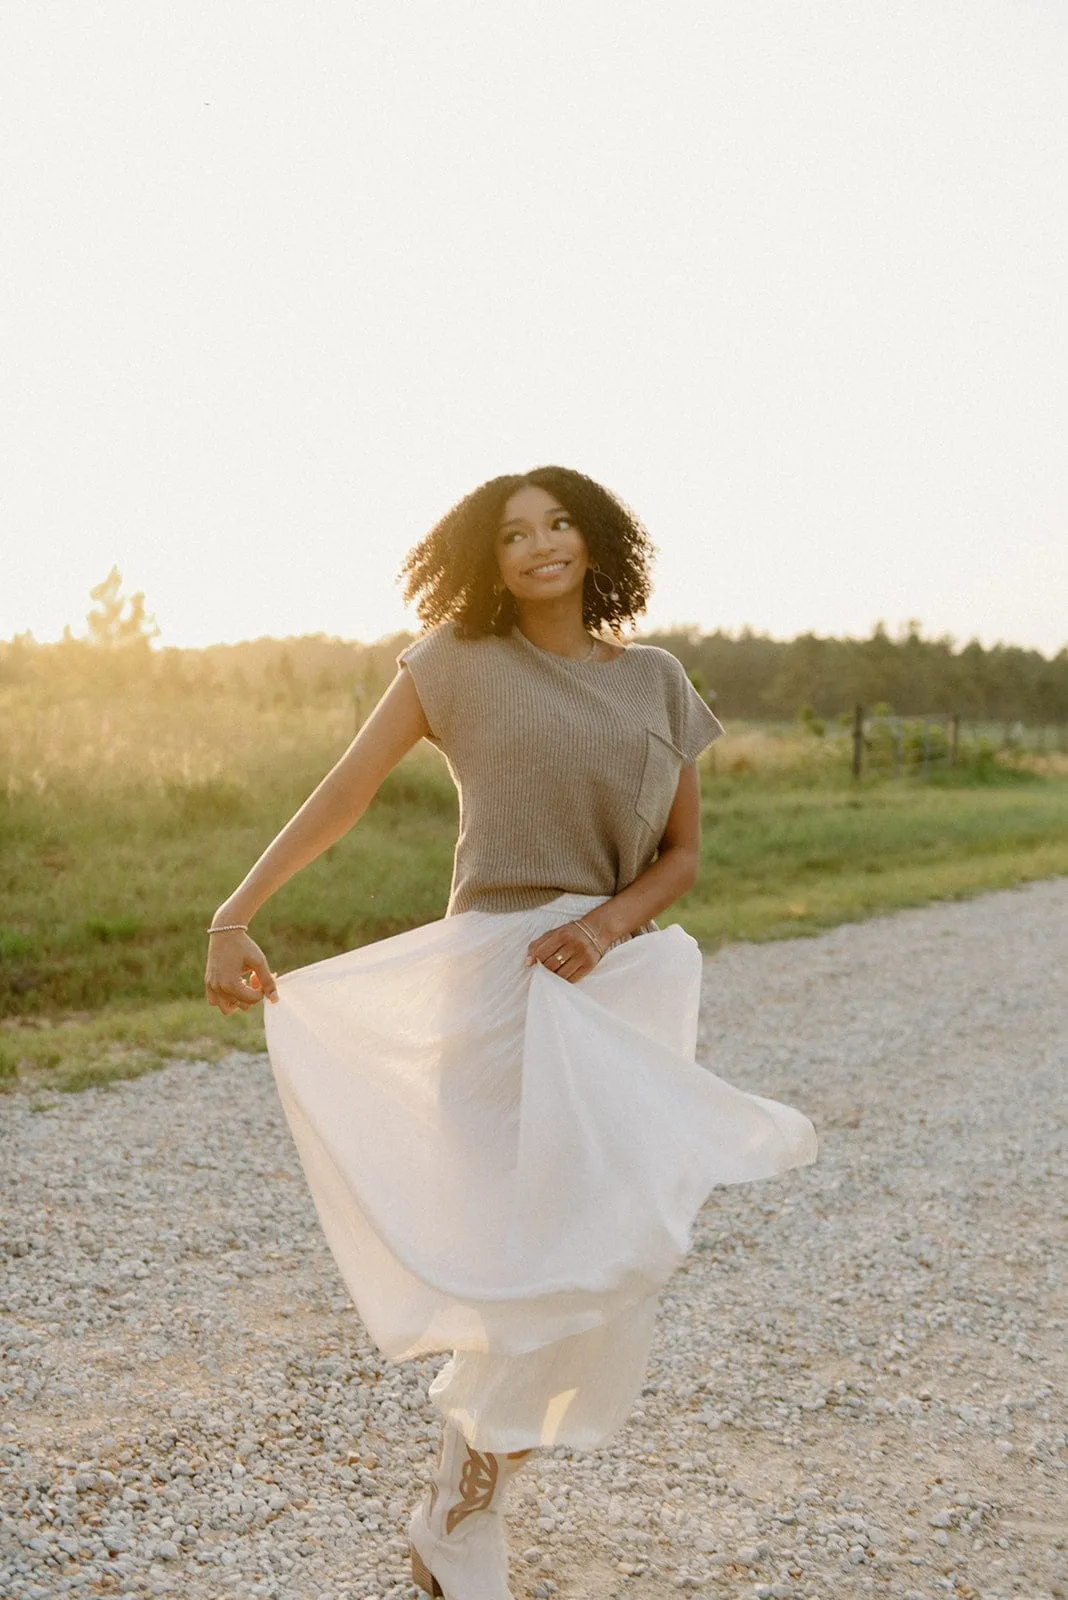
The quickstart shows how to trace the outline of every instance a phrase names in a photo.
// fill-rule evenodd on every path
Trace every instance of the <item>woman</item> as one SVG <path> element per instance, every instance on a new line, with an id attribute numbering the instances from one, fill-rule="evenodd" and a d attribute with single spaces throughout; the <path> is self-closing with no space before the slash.
<path id="1" fill-rule="evenodd" d="M 800 1112 L 738 1091 L 694 1064 L 701 968 L 699 948 L 677 925 L 658 931 L 653 920 L 695 883 L 699 852 L 698 754 L 723 731 L 670 653 L 619 639 L 647 602 L 650 544 L 642 526 L 608 491 L 575 471 L 552 467 L 489 481 L 460 502 L 407 557 L 407 593 L 429 630 L 400 656 L 397 676 L 352 745 L 213 918 L 206 981 L 208 1000 L 225 1012 L 268 998 L 267 1037 L 276 1082 L 329 1245 L 373 1339 L 394 1360 L 451 1350 L 429 1393 L 445 1419 L 440 1461 L 410 1527 L 413 1571 L 422 1588 L 447 1600 L 508 1600 L 507 1553 L 500 1513 L 506 1482 L 539 1444 L 594 1448 L 623 1422 L 644 1377 L 658 1291 L 686 1252 L 694 1216 L 714 1185 L 766 1177 L 815 1158 L 815 1133 Z M 388 772 L 421 737 L 444 751 L 461 796 L 452 891 L 445 919 L 276 980 L 246 926 L 269 895 L 355 824 Z"/>

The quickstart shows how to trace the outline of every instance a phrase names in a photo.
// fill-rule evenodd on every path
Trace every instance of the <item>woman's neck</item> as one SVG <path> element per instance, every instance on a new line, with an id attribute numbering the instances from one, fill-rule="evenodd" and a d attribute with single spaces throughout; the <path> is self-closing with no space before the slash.
<path id="1" fill-rule="evenodd" d="M 559 601 L 517 607 L 517 625 L 526 638 L 537 647 L 554 654 L 579 659 L 587 657 L 591 652 L 591 636 L 583 624 L 580 599 L 577 606 L 569 595 Z"/>

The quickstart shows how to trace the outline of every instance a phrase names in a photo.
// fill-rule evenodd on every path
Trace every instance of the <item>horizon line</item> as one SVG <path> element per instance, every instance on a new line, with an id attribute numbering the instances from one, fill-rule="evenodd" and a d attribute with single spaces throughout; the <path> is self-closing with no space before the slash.
<path id="1" fill-rule="evenodd" d="M 893 644 L 901 644 L 914 637 L 924 644 L 945 644 L 953 654 L 976 644 L 985 652 L 1001 649 L 1034 653 L 1053 662 L 1068 649 L 1068 639 L 1054 649 L 1000 638 L 986 644 L 977 633 L 963 639 L 949 631 L 926 633 L 921 619 L 909 618 L 890 628 L 881 618 L 872 624 L 867 634 L 820 632 L 805 628 L 790 636 L 776 635 L 746 623 L 733 628 L 720 626 L 708 630 L 697 622 L 677 622 L 632 630 L 635 643 L 651 635 L 688 635 L 701 639 L 719 636 L 736 643 L 751 638 L 777 644 L 790 644 L 804 638 L 843 643 L 868 643 L 881 636 Z M 168 651 L 194 653 L 220 649 L 238 649 L 264 643 L 289 644 L 313 640 L 370 650 L 403 637 L 418 637 L 421 628 L 402 627 L 370 639 L 350 638 L 321 631 L 297 634 L 264 634 L 229 640 L 215 640 L 202 644 L 173 644 L 154 637 L 145 640 L 151 653 L 158 656 Z M 125 646 L 100 646 L 84 634 L 39 641 L 31 628 L 0 640 L 0 648 L 11 648 L 26 640 L 31 648 L 54 649 L 68 644 L 83 645 L 105 653 Z"/>

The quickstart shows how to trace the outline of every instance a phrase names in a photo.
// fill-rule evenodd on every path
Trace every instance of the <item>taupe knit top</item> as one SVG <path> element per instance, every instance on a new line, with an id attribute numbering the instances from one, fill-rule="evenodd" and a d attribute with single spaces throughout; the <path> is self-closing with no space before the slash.
<path id="1" fill-rule="evenodd" d="M 435 745 L 444 753 L 460 795 L 460 825 L 447 916 L 470 910 L 505 912 L 541 905 L 564 893 L 611 896 L 626 887 L 654 861 L 682 768 L 724 732 L 673 655 L 657 647 L 631 644 L 608 662 L 573 660 L 539 649 L 520 632 L 463 641 L 448 622 L 424 634 L 397 658 L 413 679 Z"/>

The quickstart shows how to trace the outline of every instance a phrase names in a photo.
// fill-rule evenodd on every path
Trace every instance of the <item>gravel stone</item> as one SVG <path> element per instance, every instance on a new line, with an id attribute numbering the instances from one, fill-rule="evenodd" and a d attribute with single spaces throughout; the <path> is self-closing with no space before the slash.
<path id="1" fill-rule="evenodd" d="M 666 1291 L 646 1386 L 628 1426 L 596 1454 L 541 1453 L 516 1481 L 511 1520 L 516 1600 L 667 1600 L 684 1592 L 702 1600 L 816 1600 L 870 1592 L 900 1600 L 1051 1600 L 1068 1594 L 1065 1530 L 1064 1077 L 1068 1056 L 1068 881 L 1056 880 L 973 900 L 911 911 L 790 943 L 730 946 L 707 960 L 700 1056 L 730 1081 L 802 1106 L 822 1136 L 820 1163 L 774 1182 L 716 1191 L 697 1220 L 693 1251 Z M 235 1055 L 218 1067 L 195 1061 L 79 1096 L 15 1093 L 0 1101 L 0 1590 L 7 1600 L 125 1594 L 192 1600 L 413 1600 L 404 1539 L 407 1510 L 422 1491 L 439 1432 L 425 1393 L 439 1360 L 393 1366 L 378 1356 L 339 1287 L 262 1057 Z"/>

